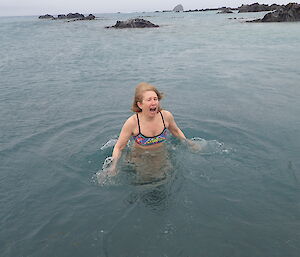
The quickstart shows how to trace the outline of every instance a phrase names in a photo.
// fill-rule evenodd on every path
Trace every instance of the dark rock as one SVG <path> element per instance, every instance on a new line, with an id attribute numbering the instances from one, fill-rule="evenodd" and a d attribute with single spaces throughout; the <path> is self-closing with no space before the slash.
<path id="1" fill-rule="evenodd" d="M 57 19 L 67 19 L 67 16 L 65 14 L 62 14 L 58 15 Z"/>
<path id="2" fill-rule="evenodd" d="M 96 17 L 92 14 L 90 14 L 83 19 L 87 20 L 94 20 Z"/>
<path id="3" fill-rule="evenodd" d="M 84 15 L 83 14 L 75 13 L 71 13 L 67 14 L 67 19 L 79 19 L 84 18 Z"/>
<path id="4" fill-rule="evenodd" d="M 54 19 L 54 16 L 47 14 L 46 15 L 42 15 L 37 18 L 41 19 Z"/>
<path id="5" fill-rule="evenodd" d="M 67 21 L 70 22 L 74 21 L 87 20 L 94 20 L 96 17 L 94 15 L 90 14 L 88 16 L 81 18 L 74 19 Z"/>
<path id="6" fill-rule="evenodd" d="M 55 20 L 59 19 L 60 20 L 67 19 L 69 21 L 87 20 L 94 20 L 96 18 L 93 14 L 89 14 L 89 15 L 85 17 L 83 14 L 77 13 L 70 13 L 66 15 L 64 14 L 59 14 L 56 19 L 54 16 L 47 14 L 48 15 L 39 16 L 39 19 L 51 19 Z"/>
<path id="7" fill-rule="evenodd" d="M 239 13 L 250 12 L 256 12 L 271 11 L 271 7 L 265 4 L 253 3 L 254 4 L 247 5 L 243 5 L 238 8 L 239 9 Z"/>
<path id="8" fill-rule="evenodd" d="M 284 6 L 281 6 L 281 8 L 276 10 L 276 11 L 268 13 L 261 19 L 258 19 L 250 22 L 289 22 L 300 21 L 300 4 L 294 3 L 290 3 Z"/>
<path id="9" fill-rule="evenodd" d="M 75 13 L 70 13 L 66 15 L 64 14 L 62 14 L 58 15 L 57 19 L 79 19 L 84 18 L 84 15 L 83 14 Z"/>
<path id="10" fill-rule="evenodd" d="M 126 28 L 142 28 L 155 27 L 159 27 L 159 26 L 152 23 L 146 20 L 138 18 L 134 18 L 136 19 L 131 19 L 124 21 L 117 21 L 115 25 L 110 27 L 105 27 L 108 28 L 115 28 L 119 29 Z"/>
<path id="11" fill-rule="evenodd" d="M 273 4 L 271 5 L 270 6 L 271 11 L 277 10 L 278 9 L 282 7 L 283 6 L 285 5 L 280 6 L 282 5 Z"/>
<path id="12" fill-rule="evenodd" d="M 200 12 L 213 11 L 217 11 L 221 8 L 207 8 L 206 9 L 202 9 L 188 10 L 183 12 Z"/>
<path id="13" fill-rule="evenodd" d="M 231 10 L 231 8 L 224 7 L 220 9 L 219 8 L 220 11 L 216 14 L 224 14 L 233 13 Z"/>

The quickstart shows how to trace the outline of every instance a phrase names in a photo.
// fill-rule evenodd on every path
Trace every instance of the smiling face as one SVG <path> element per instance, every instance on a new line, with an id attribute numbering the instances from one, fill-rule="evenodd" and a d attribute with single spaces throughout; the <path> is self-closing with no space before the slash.
<path id="1" fill-rule="evenodd" d="M 159 110 L 159 100 L 157 94 L 153 91 L 146 91 L 143 93 L 143 97 L 141 102 L 137 102 L 138 107 L 142 110 L 143 114 L 145 114 L 151 116 L 155 116 L 155 115 Z"/>

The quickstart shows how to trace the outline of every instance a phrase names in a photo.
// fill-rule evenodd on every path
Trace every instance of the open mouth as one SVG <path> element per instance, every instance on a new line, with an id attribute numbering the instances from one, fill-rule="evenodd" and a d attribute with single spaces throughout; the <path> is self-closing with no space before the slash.
<path id="1" fill-rule="evenodd" d="M 150 108 L 150 112 L 156 112 L 157 108 L 155 106 L 154 108 Z"/>

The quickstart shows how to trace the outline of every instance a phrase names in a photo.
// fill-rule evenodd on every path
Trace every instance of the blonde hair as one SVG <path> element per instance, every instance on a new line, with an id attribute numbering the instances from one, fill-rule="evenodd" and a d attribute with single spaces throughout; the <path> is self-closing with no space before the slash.
<path id="1" fill-rule="evenodd" d="M 138 107 L 137 103 L 143 101 L 143 93 L 147 91 L 154 91 L 157 95 L 159 101 L 164 97 L 163 93 L 158 91 L 158 89 L 154 86 L 150 84 L 145 82 L 140 82 L 136 87 L 135 91 L 134 100 L 131 109 L 134 112 L 141 112 L 142 110 Z M 161 107 L 159 105 L 159 111 L 161 111 Z"/>

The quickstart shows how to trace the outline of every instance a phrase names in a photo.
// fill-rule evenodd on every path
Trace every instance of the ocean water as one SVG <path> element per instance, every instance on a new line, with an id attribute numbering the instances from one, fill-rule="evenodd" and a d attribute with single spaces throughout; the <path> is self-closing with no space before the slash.
<path id="1" fill-rule="evenodd" d="M 63 256 L 172 257 L 232 257 L 299 256 L 300 246 L 300 90 L 299 86 L 300 76 L 300 23 L 275 23 L 265 24 L 245 23 L 247 19 L 262 17 L 265 13 L 217 15 L 215 11 L 202 13 L 162 13 L 98 14 L 98 20 L 73 22 L 40 20 L 36 17 L 0 17 L 0 24 L 0 211 L 0 252 L 3 257 Z M 203 152 L 193 152 L 170 136 L 168 144 L 169 158 L 172 168 L 167 177 L 159 183 L 137 184 L 133 175 L 124 164 L 119 175 L 103 184 L 99 184 L 96 175 L 102 172 L 103 163 L 112 153 L 113 145 L 125 120 L 131 115 L 130 109 L 135 85 L 144 80 L 155 85 L 166 94 L 161 106 L 172 112 L 178 125 L 189 138 L 204 146 Z M 158 24 L 160 28 L 115 30 L 103 28 L 123 19 L 141 17 Z"/>

